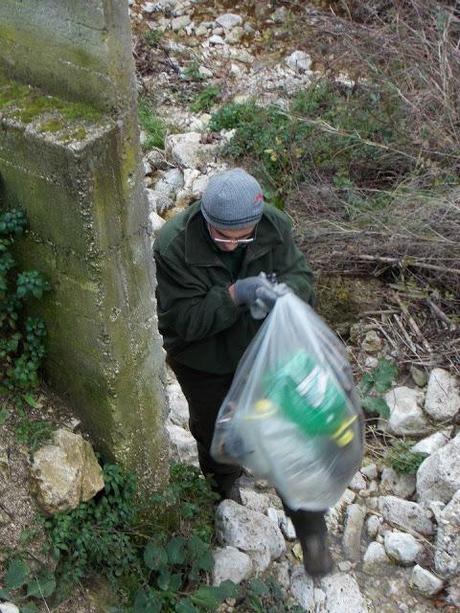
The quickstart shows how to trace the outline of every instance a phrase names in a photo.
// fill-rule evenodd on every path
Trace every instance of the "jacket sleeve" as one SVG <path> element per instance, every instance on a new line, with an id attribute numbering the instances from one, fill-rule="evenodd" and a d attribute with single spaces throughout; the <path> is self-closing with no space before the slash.
<path id="1" fill-rule="evenodd" d="M 226 287 L 222 286 L 207 287 L 203 282 L 186 269 L 155 252 L 155 258 L 157 273 L 157 296 L 160 330 L 172 330 L 181 338 L 187 342 L 197 341 L 215 334 L 233 325 L 240 315 L 240 308 L 236 306 L 230 296 Z"/>
<path id="2" fill-rule="evenodd" d="M 295 244 L 290 227 L 283 235 L 283 242 L 277 247 L 275 256 L 277 280 L 285 283 L 301 298 L 310 305 L 314 306 L 315 301 L 314 286 L 314 278 L 312 272 L 299 248 Z"/>

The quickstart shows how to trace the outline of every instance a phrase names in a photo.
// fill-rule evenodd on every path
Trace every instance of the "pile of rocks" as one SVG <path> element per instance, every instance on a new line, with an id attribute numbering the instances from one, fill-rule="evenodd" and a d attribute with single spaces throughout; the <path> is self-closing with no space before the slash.
<path id="1" fill-rule="evenodd" d="M 250 576 L 268 572 L 276 577 L 288 597 L 293 597 L 306 611 L 367 611 L 378 605 L 381 611 L 432 611 L 430 599 L 441 592 L 448 603 L 460 607 L 460 434 L 454 435 L 453 426 L 446 423 L 446 410 L 453 417 L 460 408 L 460 400 L 457 381 L 446 370 L 432 369 L 425 390 L 395 387 L 387 396 L 391 411 L 389 420 L 380 426 L 394 435 L 410 433 L 415 437 L 411 416 L 417 413 L 417 433 L 433 431 L 440 423 L 441 429 L 419 440 L 412 449 L 427 455 L 415 475 L 399 474 L 392 468 L 366 458 L 363 467 L 354 477 L 336 506 L 329 511 L 327 519 L 338 572 L 316 583 L 304 573 L 292 524 L 283 512 L 280 501 L 267 484 L 244 477 L 241 490 L 243 506 L 230 501 L 221 502 L 216 513 L 216 535 L 221 545 L 215 552 L 214 584 L 229 579 L 238 583 Z M 168 390 L 170 409 L 167 428 L 170 435 L 173 459 L 197 464 L 196 446 L 187 426 L 188 416 L 187 403 L 171 374 Z"/>

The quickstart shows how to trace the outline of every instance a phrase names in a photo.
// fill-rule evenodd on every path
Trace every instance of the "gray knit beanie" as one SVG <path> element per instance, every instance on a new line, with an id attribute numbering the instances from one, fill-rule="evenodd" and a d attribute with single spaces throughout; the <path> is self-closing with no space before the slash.
<path id="1" fill-rule="evenodd" d="M 201 205 L 201 211 L 207 222 L 218 229 L 241 229 L 256 224 L 262 216 L 264 204 L 262 190 L 257 180 L 240 167 L 220 173 L 211 178 L 202 196 Z"/>

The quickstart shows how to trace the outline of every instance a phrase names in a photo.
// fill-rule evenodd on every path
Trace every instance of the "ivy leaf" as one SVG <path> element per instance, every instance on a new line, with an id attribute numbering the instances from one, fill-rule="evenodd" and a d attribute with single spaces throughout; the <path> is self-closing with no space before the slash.
<path id="1" fill-rule="evenodd" d="M 24 562 L 20 559 L 12 559 L 9 563 L 7 571 L 4 580 L 5 586 L 8 590 L 12 590 L 17 589 L 23 586 L 27 582 L 28 569 Z"/>
<path id="2" fill-rule="evenodd" d="M 158 574 L 157 584 L 160 590 L 164 591 L 168 591 L 170 588 L 171 578 L 171 574 L 169 570 L 164 569 L 160 571 L 159 576 Z"/>
<path id="3" fill-rule="evenodd" d="M 161 609 L 161 600 L 154 592 L 150 591 L 146 591 L 141 589 L 137 592 L 134 603 L 132 611 L 135 613 L 158 613 Z"/>
<path id="4" fill-rule="evenodd" d="M 166 550 L 168 558 L 170 564 L 183 564 L 185 561 L 185 538 L 177 536 L 171 539 L 166 546 Z"/>
<path id="5" fill-rule="evenodd" d="M 390 410 L 387 403 L 383 398 L 379 397 L 366 396 L 362 401 L 362 405 L 365 410 L 370 413 L 375 413 L 386 419 L 388 419 L 390 415 Z"/>
<path id="6" fill-rule="evenodd" d="M 24 394 L 24 399 L 29 406 L 36 409 L 41 408 L 43 406 L 41 402 L 35 399 L 33 395 L 31 394 Z"/>
<path id="7" fill-rule="evenodd" d="M 28 584 L 27 596 L 33 596 L 39 598 L 48 598 L 55 590 L 56 586 L 56 582 L 54 574 L 50 571 L 45 571 L 38 576 L 39 577 L 34 577 Z"/>
<path id="8" fill-rule="evenodd" d="M 20 608 L 20 613 L 39 613 L 39 609 L 38 608 L 34 603 L 28 603 L 26 604 Z"/>
<path id="9" fill-rule="evenodd" d="M 0 599 L 7 600 L 11 599 L 10 598 L 10 594 L 7 590 L 3 589 L 0 589 Z"/>
<path id="10" fill-rule="evenodd" d="M 214 610 L 225 600 L 228 598 L 235 597 L 238 593 L 238 587 L 230 581 L 226 581 L 216 587 L 202 586 L 191 596 L 192 601 L 197 605 L 206 609 Z"/>
<path id="11" fill-rule="evenodd" d="M 255 578 L 250 582 L 249 587 L 250 591 L 255 595 L 259 596 L 263 596 L 267 594 L 269 590 L 268 586 L 262 581 L 259 579 Z"/>
<path id="12" fill-rule="evenodd" d="M 175 609 L 175 613 L 198 613 L 198 609 L 193 605 L 192 601 L 188 598 L 182 600 L 176 605 Z"/>
<path id="13" fill-rule="evenodd" d="M 219 589 L 224 596 L 224 600 L 231 598 L 237 598 L 239 591 L 239 586 L 230 580 L 226 580 L 219 585 Z"/>
<path id="14" fill-rule="evenodd" d="M 192 602 L 198 606 L 210 610 L 215 610 L 221 603 L 225 599 L 225 595 L 221 593 L 219 587 L 201 586 L 191 597 Z"/>
<path id="15" fill-rule="evenodd" d="M 164 547 L 158 545 L 153 542 L 149 542 L 146 547 L 144 551 L 144 561 L 147 567 L 152 570 L 158 570 L 162 567 L 166 565 L 168 561 L 168 556 L 166 551 Z"/>
<path id="16" fill-rule="evenodd" d="M 394 362 L 384 358 L 382 358 L 378 363 L 377 367 L 374 371 L 373 375 L 375 382 L 375 387 L 376 391 L 381 392 L 386 392 L 391 387 L 392 383 L 397 376 L 398 370 Z"/>

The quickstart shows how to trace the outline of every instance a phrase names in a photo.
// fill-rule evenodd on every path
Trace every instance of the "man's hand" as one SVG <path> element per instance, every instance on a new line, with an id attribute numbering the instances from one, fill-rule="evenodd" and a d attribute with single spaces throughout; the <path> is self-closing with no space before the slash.
<path id="1" fill-rule="evenodd" d="M 263 290 L 270 291 L 271 287 L 271 284 L 263 273 L 258 276 L 254 276 L 243 279 L 237 280 L 233 285 L 229 287 L 229 292 L 236 305 L 250 305 L 254 303 L 258 297 L 258 290 Z"/>
<path id="2" fill-rule="evenodd" d="M 236 305 L 246 304 L 251 307 L 251 312 L 255 318 L 259 319 L 265 317 L 269 311 L 273 308 L 276 302 L 277 298 L 291 291 L 283 282 L 279 284 L 274 281 L 269 281 L 265 273 L 262 272 L 257 276 L 250 277 L 236 281 L 233 285 L 229 287 L 229 292 Z"/>

